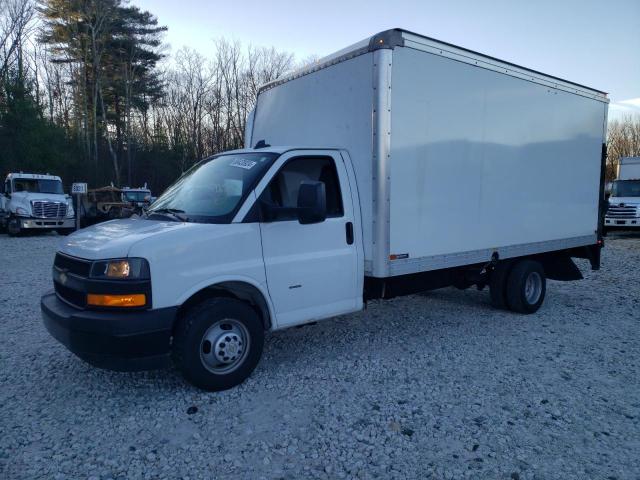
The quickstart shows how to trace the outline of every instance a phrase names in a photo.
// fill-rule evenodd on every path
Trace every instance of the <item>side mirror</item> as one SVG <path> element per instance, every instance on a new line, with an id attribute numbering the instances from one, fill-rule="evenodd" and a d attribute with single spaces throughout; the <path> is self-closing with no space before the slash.
<path id="1" fill-rule="evenodd" d="M 318 181 L 303 181 L 300 185 L 297 202 L 297 215 L 300 224 L 310 224 L 323 222 L 326 218 L 327 211 L 326 202 L 325 183 Z"/>

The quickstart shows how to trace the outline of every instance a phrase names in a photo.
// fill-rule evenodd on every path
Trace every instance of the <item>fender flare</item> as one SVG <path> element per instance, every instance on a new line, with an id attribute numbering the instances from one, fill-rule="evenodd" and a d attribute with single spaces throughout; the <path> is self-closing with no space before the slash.
<path id="1" fill-rule="evenodd" d="M 274 308 L 267 287 L 251 278 L 240 276 L 223 276 L 200 283 L 182 295 L 178 302 L 179 308 L 179 312 L 189 307 L 203 298 L 211 297 L 222 292 L 228 292 L 233 296 L 240 299 L 247 300 L 258 308 L 266 331 L 271 330 L 277 326 L 277 319 Z"/>

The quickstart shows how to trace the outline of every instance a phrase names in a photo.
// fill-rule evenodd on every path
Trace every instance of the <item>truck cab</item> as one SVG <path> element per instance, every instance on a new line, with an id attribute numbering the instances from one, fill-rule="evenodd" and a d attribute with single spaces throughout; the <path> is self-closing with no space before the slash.
<path id="1" fill-rule="evenodd" d="M 64 193 L 61 179 L 57 176 L 25 173 L 9 173 L 2 186 L 2 191 L 0 197 L 0 227 L 5 228 L 10 236 L 16 236 L 25 231 L 32 231 L 55 230 L 62 234 L 70 233 L 74 227 L 74 209 L 71 201 Z"/>
<path id="2" fill-rule="evenodd" d="M 141 212 L 143 208 L 147 208 L 152 202 L 152 198 L 151 191 L 147 188 L 145 183 L 145 187 L 136 188 L 124 187 L 120 190 L 122 190 L 122 201 L 127 203 L 134 209 Z"/>
<path id="3" fill-rule="evenodd" d="M 612 182 L 604 226 L 606 230 L 621 229 L 640 229 L 640 157 L 623 157 L 619 159 L 617 171 L 617 179 Z"/>
<path id="4" fill-rule="evenodd" d="M 608 200 L 609 204 L 605 218 L 605 229 L 610 230 L 615 228 L 624 229 L 640 229 L 640 177 L 639 179 L 615 180 L 612 185 L 611 194 Z"/>
<path id="5" fill-rule="evenodd" d="M 192 383 L 211 389 L 227 388 L 248 374 L 262 348 L 262 333 L 359 310 L 363 305 L 364 262 L 357 188 L 348 152 L 332 149 L 280 148 L 231 151 L 201 161 L 165 191 L 143 218 L 115 220 L 84 229 L 65 239 L 56 255 L 53 272 L 55 290 L 42 298 L 42 309 L 48 330 L 74 353 L 95 366 L 127 370 L 167 365 L 172 354 Z M 204 320 L 198 306 L 216 302 L 218 322 L 194 334 Z M 193 312 L 182 328 L 175 321 L 187 311 Z M 204 344 L 193 348 L 193 342 Z M 260 350 L 248 348 L 251 343 Z"/>

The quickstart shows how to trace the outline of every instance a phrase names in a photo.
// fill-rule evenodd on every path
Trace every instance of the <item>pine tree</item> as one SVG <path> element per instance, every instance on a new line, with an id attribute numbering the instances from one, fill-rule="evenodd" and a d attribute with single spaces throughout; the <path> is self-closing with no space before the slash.
<path id="1" fill-rule="evenodd" d="M 127 6 L 120 0 L 46 0 L 39 9 L 46 25 L 39 41 L 50 46 L 56 62 L 71 63 L 75 68 L 75 82 L 83 88 L 77 89 L 76 114 L 82 127 L 86 155 L 93 160 L 95 176 L 99 175 L 100 145 L 106 143 L 110 158 L 115 183 L 120 183 L 121 173 L 121 158 L 126 145 L 127 155 L 130 160 L 131 140 L 131 117 L 133 112 L 146 109 L 149 102 L 159 97 L 163 89 L 155 66 L 163 56 L 157 52 L 161 34 L 167 28 L 159 26 L 154 16 L 135 7 Z"/>

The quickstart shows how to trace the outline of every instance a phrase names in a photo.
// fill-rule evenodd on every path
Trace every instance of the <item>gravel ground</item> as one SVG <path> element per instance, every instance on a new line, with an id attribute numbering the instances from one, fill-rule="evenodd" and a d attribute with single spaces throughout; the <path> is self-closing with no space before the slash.
<path id="1" fill-rule="evenodd" d="M 626 235 L 608 239 L 600 272 L 588 272 L 586 262 L 579 263 L 587 278 L 581 282 L 549 282 L 546 302 L 538 313 L 528 317 L 491 309 L 487 292 L 444 290 L 372 304 L 363 312 L 267 336 L 263 359 L 251 378 L 240 387 L 221 393 L 205 393 L 187 385 L 174 370 L 126 374 L 98 370 L 83 363 L 50 337 L 40 321 L 39 295 L 50 287 L 50 269 L 58 237 L 53 235 L 15 239 L 0 235 L 0 321 L 5 333 L 0 348 L 0 478 L 58 479 L 179 478 L 255 479 L 332 478 L 640 479 L 640 236 Z"/>

